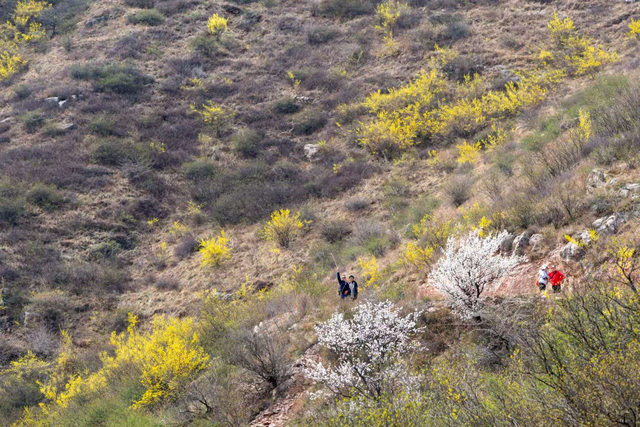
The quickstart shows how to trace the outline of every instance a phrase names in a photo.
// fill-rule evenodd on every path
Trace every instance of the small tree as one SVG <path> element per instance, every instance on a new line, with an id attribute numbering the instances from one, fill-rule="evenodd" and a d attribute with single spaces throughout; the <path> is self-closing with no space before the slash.
<path id="1" fill-rule="evenodd" d="M 202 104 L 202 108 L 200 110 L 194 103 L 190 107 L 192 112 L 201 116 L 204 123 L 212 128 L 216 136 L 220 136 L 231 124 L 236 113 L 228 109 L 211 101 Z"/>
<path id="2" fill-rule="evenodd" d="M 213 14 L 209 19 L 207 25 L 208 30 L 216 39 L 220 39 L 223 33 L 227 31 L 227 24 L 228 20 L 225 18 L 217 14 Z"/>
<path id="3" fill-rule="evenodd" d="M 271 215 L 271 219 L 264 227 L 261 234 L 265 240 L 277 243 L 280 247 L 287 248 L 289 247 L 292 240 L 306 224 L 310 224 L 312 221 L 303 221 L 301 218 L 301 213 L 299 212 L 292 216 L 290 210 L 284 209 L 285 210 L 274 211 Z"/>
<path id="4" fill-rule="evenodd" d="M 228 247 L 228 239 L 225 234 L 224 230 L 221 230 L 219 238 L 213 237 L 201 240 L 199 252 L 202 256 L 202 267 L 211 266 L 217 266 L 231 257 L 231 251 Z"/>
<path id="5" fill-rule="evenodd" d="M 448 239 L 443 255 L 439 260 L 429 276 L 429 282 L 444 295 L 453 311 L 464 319 L 468 319 L 478 316 L 481 306 L 481 296 L 488 286 L 494 281 L 506 276 L 513 267 L 527 259 L 518 255 L 504 256 L 497 254 L 500 245 L 509 233 L 504 231 L 496 235 L 481 236 L 479 230 L 470 231 L 468 236 L 458 241 L 452 237 Z"/>
<path id="6" fill-rule="evenodd" d="M 330 391 L 340 396 L 349 397 L 356 391 L 363 396 L 375 399 L 392 390 L 403 381 L 411 380 L 411 376 L 407 374 L 405 366 L 400 360 L 400 356 L 409 352 L 419 345 L 411 339 L 411 335 L 421 330 L 415 326 L 420 312 L 414 312 L 403 318 L 389 300 L 381 303 L 369 302 L 358 306 L 352 320 L 347 320 L 342 313 L 337 312 L 326 322 L 316 326 L 319 343 L 335 353 L 338 362 L 326 368 L 322 363 L 313 363 L 306 371 L 306 375 L 316 382 L 324 384 Z"/>

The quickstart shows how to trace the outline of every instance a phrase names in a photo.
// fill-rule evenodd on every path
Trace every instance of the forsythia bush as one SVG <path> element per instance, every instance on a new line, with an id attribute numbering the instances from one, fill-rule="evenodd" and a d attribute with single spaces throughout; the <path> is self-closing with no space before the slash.
<path id="1" fill-rule="evenodd" d="M 271 215 L 271 219 L 264 227 L 261 234 L 264 239 L 275 243 L 284 248 L 288 248 L 291 242 L 304 226 L 311 223 L 311 221 L 302 221 L 300 211 L 292 215 L 289 209 L 283 209 L 285 210 L 274 211 Z"/>
<path id="2" fill-rule="evenodd" d="M 224 130 L 228 128 L 235 116 L 235 112 L 229 110 L 223 106 L 216 104 L 212 101 L 208 101 L 202 105 L 202 109 L 198 109 L 194 103 L 190 107 L 192 112 L 201 116 L 205 124 L 211 126 L 216 136 L 220 136 Z"/>
<path id="3" fill-rule="evenodd" d="M 420 270 L 431 265 L 431 262 L 433 257 L 434 249 L 431 247 L 426 246 L 422 248 L 417 244 L 413 242 L 408 242 L 403 254 L 402 261 L 405 265 L 408 264 L 413 266 Z"/>
<path id="4" fill-rule="evenodd" d="M 213 14 L 209 19 L 207 23 L 207 29 L 212 35 L 218 39 L 227 31 L 227 26 L 228 20 L 225 18 L 217 14 Z"/>
<path id="5" fill-rule="evenodd" d="M 46 35 L 41 23 L 36 21 L 42 12 L 52 7 L 46 1 L 31 0 L 17 2 L 12 16 L 13 20 L 0 25 L 0 81 L 7 79 L 19 71 L 26 62 L 21 55 L 19 51 L 20 44 L 36 41 Z"/>
<path id="6" fill-rule="evenodd" d="M 381 278 L 381 274 L 377 260 L 375 256 L 373 256 L 368 260 L 359 257 L 358 261 L 363 272 L 363 277 L 366 279 L 365 286 L 377 285 Z"/>
<path id="7" fill-rule="evenodd" d="M 153 405 L 171 396 L 195 374 L 207 366 L 209 357 L 199 345 L 192 318 L 177 319 L 158 316 L 153 319 L 152 331 L 145 334 L 136 330 L 137 316 L 129 314 L 129 326 L 127 332 L 120 334 L 112 333 L 111 343 L 115 348 L 115 356 L 102 355 L 103 368 L 87 377 L 76 376 L 67 383 L 63 391 L 53 386 L 45 386 L 42 392 L 62 408 L 67 407 L 69 403 L 80 397 L 87 398 L 107 387 L 110 376 L 119 370 L 128 366 L 140 369 L 140 381 L 146 390 L 139 400 L 133 402 L 133 408 Z"/>
<path id="8" fill-rule="evenodd" d="M 202 256 L 202 266 L 218 266 L 223 262 L 231 258 L 231 251 L 228 247 L 228 239 L 225 234 L 224 230 L 221 230 L 219 238 L 213 237 L 201 240 L 199 252 Z"/>
<path id="9" fill-rule="evenodd" d="M 632 19 L 631 23 L 628 25 L 629 31 L 627 34 L 629 38 L 633 39 L 638 37 L 639 34 L 640 36 L 640 19 Z"/>
<path id="10" fill-rule="evenodd" d="M 8 78 L 18 72 L 25 62 L 21 55 L 19 54 L 17 46 L 11 42 L 4 42 L 0 41 L 0 81 Z"/>
<path id="11" fill-rule="evenodd" d="M 571 75 L 579 75 L 590 74 L 596 71 L 604 64 L 618 61 L 618 55 L 615 53 L 609 53 L 594 45 L 592 39 L 578 34 L 573 21 L 569 18 L 560 19 L 555 13 L 553 20 L 547 25 L 551 33 L 552 51 L 544 50 L 540 51 L 540 58 L 545 65 L 550 65 L 557 68 L 566 70 Z"/>
<path id="12" fill-rule="evenodd" d="M 22 419 L 14 425 L 27 427 L 61 425 L 59 419 L 64 416 L 66 410 L 72 410 L 92 400 L 99 399 L 121 386 L 129 378 L 139 382 L 145 389 L 140 398 L 132 402 L 131 408 L 135 409 L 154 405 L 166 399 L 171 398 L 197 374 L 208 366 L 209 356 L 200 345 L 193 319 L 189 318 L 180 319 L 157 316 L 153 319 L 151 332 L 141 333 L 136 329 L 137 317 L 129 312 L 129 325 L 126 333 L 118 334 L 113 332 L 111 336 L 111 344 L 116 348 L 112 357 L 106 352 L 101 354 L 102 368 L 92 374 L 77 373 L 75 359 L 70 348 L 70 339 L 65 334 L 63 350 L 55 361 L 50 364 L 52 371 L 47 381 L 39 382 L 43 394 L 50 402 L 46 404 L 40 404 L 39 409 L 26 408 Z M 44 363 L 31 355 L 19 361 L 22 366 L 28 364 L 31 369 Z"/>
<path id="13" fill-rule="evenodd" d="M 457 146 L 459 153 L 457 160 L 459 164 L 469 163 L 473 164 L 477 162 L 480 158 L 481 143 L 479 142 L 474 144 L 470 144 L 465 141 L 462 145 Z"/>
<path id="14" fill-rule="evenodd" d="M 569 136 L 573 143 L 579 147 L 583 147 L 588 141 L 591 138 L 593 130 L 592 127 L 592 123 L 590 115 L 588 111 L 581 109 L 579 111 L 579 117 L 578 126 L 574 128 L 569 132 Z"/>
<path id="15" fill-rule="evenodd" d="M 458 55 L 455 50 L 436 47 L 435 56 L 428 71 L 422 71 L 417 78 L 403 87 L 390 89 L 387 93 L 375 92 L 368 96 L 362 104 L 374 116 L 371 120 L 360 124 L 355 132 L 360 144 L 374 154 L 387 157 L 421 142 L 446 140 L 456 136 L 469 136 L 503 119 L 514 116 L 525 108 L 538 104 L 546 97 L 549 88 L 557 84 L 568 75 L 592 74 L 603 65 L 618 60 L 617 54 L 607 52 L 595 46 L 589 38 L 578 35 L 572 20 L 568 18 L 561 20 L 557 16 L 548 24 L 552 41 L 550 49 L 541 51 L 540 57 L 545 67 L 532 73 L 520 73 L 518 82 L 508 82 L 502 90 L 486 90 L 481 76 L 467 75 L 462 83 L 453 84 L 446 80 L 442 68 Z M 388 23 L 394 22 L 390 6 L 385 3 L 378 7 L 380 19 Z M 505 133 L 495 133 L 490 140 L 484 141 L 479 146 L 495 147 L 504 141 Z M 465 147 L 470 155 L 477 146 Z"/>
<path id="16" fill-rule="evenodd" d="M 376 28 L 386 33 L 390 33 L 398 20 L 402 13 L 410 9 L 407 3 L 403 1 L 393 0 L 387 0 L 387 1 L 378 5 L 375 11 L 375 18 L 377 22 Z"/>
<path id="17" fill-rule="evenodd" d="M 412 225 L 411 233 L 419 242 L 408 242 L 406 248 L 402 255 L 401 260 L 404 265 L 409 265 L 421 270 L 431 266 L 434 254 L 442 248 L 446 243 L 449 237 L 457 233 L 460 227 L 455 223 L 454 219 L 450 219 L 442 221 L 437 221 L 427 214 L 421 219 L 419 223 Z"/>
<path id="18" fill-rule="evenodd" d="M 503 90 L 490 91 L 481 96 L 475 96 L 480 93 L 481 81 L 474 77 L 468 76 L 465 83 L 458 85 L 452 89 L 440 70 L 456 53 L 444 53 L 429 72 L 423 70 L 417 79 L 403 87 L 391 90 L 384 94 L 379 91 L 368 96 L 362 104 L 376 116 L 370 122 L 362 123 L 356 131 L 360 144 L 368 149 L 373 154 L 385 156 L 395 150 L 402 150 L 426 140 L 441 139 L 451 135 L 466 135 L 471 134 L 496 121 L 516 114 L 524 108 L 539 103 L 546 95 L 548 86 L 557 82 L 563 76 L 559 71 L 527 75 L 521 74 L 519 83 L 509 82 Z M 456 92 L 449 102 L 445 97 L 447 90 Z"/>

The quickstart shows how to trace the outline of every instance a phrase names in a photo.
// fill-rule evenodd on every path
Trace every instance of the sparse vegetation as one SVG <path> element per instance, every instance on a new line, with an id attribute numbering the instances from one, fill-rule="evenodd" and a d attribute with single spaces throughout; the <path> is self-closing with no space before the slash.
<path id="1" fill-rule="evenodd" d="M 157 26 L 161 25 L 164 21 L 164 16 L 158 11 L 154 9 L 144 10 L 136 12 L 132 14 L 127 17 L 127 22 L 134 24 L 141 24 L 149 26 Z"/>
<path id="2" fill-rule="evenodd" d="M 390 425 L 636 425 L 638 404 L 638 271 L 640 88 L 638 81 L 638 20 L 628 2 L 456 0 L 237 0 L 204 4 L 195 0 L 125 0 L 114 5 L 86 0 L 2 0 L 0 12 L 0 282 L 0 424 L 19 426 Z M 544 264 L 556 265 L 566 276 L 560 288 L 538 289 L 535 272 Z M 355 280 L 348 299 L 338 288 L 336 273 Z"/>

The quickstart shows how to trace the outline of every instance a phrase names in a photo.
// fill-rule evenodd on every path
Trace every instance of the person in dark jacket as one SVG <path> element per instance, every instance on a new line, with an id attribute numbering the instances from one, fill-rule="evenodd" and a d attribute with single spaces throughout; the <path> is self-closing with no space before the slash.
<path id="1" fill-rule="evenodd" d="M 348 282 L 350 293 L 351 295 L 354 300 L 357 299 L 358 291 L 358 285 L 353 275 L 350 275 L 349 278 L 349 284 Z"/>
<path id="2" fill-rule="evenodd" d="M 342 277 L 341 276 L 339 272 L 337 272 L 337 278 L 339 285 L 338 292 L 341 299 L 344 299 L 349 297 L 351 293 L 349 283 Z"/>

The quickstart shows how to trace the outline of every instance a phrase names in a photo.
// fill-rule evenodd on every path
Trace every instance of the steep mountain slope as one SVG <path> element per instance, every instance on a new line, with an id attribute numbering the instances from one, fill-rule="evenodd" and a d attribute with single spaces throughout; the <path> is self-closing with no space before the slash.
<path id="1" fill-rule="evenodd" d="M 103 410 L 121 414 L 124 425 L 247 423 L 251 421 L 268 424 L 273 408 L 286 407 L 286 423 L 315 408 L 304 392 L 311 386 L 302 373 L 303 361 L 322 359 L 313 327 L 335 310 L 335 269 L 357 275 L 363 299 L 391 299 L 403 307 L 447 312 L 442 296 L 427 279 L 448 239 L 477 230 L 489 234 L 505 229 L 511 233 L 501 251 L 526 255 L 528 260 L 487 291 L 488 302 L 536 297 L 535 277 L 540 264 L 554 262 L 567 274 L 566 290 L 583 289 L 586 280 L 614 259 L 609 247 L 634 246 L 638 217 L 637 131 L 639 123 L 638 43 L 631 30 L 640 15 L 639 5 L 622 1 L 414 0 L 405 3 L 362 0 L 280 1 L 112 0 L 58 0 L 52 3 L 3 1 L 2 50 L 22 59 L 0 82 L 0 281 L 2 287 L 0 364 L 5 367 L 3 392 L 2 417 L 12 422 L 43 401 L 49 409 L 25 419 L 28 426 L 42 421 L 51 410 L 53 425 L 91 425 L 91 417 L 71 419 L 77 396 L 62 397 L 68 380 L 119 378 L 104 406 L 84 387 L 95 414 Z M 130 312 L 138 317 L 139 349 L 153 349 L 144 332 L 172 335 L 173 328 L 195 339 L 180 344 L 189 349 L 200 334 L 204 353 L 184 379 L 178 374 L 159 391 L 140 382 L 141 374 L 122 374 L 124 363 L 98 354 L 128 347 L 109 340 L 111 332 L 126 333 Z M 254 335 L 273 337 L 269 352 L 296 366 L 297 373 L 271 377 L 260 370 L 243 351 L 264 351 Z M 456 339 L 451 323 L 468 332 L 448 314 L 430 321 L 435 331 L 429 357 L 441 355 Z M 157 314 L 197 321 L 193 324 L 151 325 Z M 20 359 L 33 378 L 17 381 L 9 365 Z M 197 395 L 204 387 L 222 402 L 209 407 Z M 291 244 L 280 241 L 284 222 L 290 229 Z M 220 26 L 207 28 L 213 15 Z M 128 409 L 135 400 L 145 409 Z"/>

